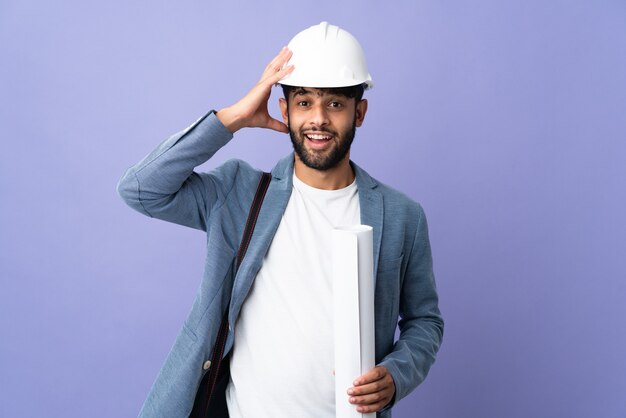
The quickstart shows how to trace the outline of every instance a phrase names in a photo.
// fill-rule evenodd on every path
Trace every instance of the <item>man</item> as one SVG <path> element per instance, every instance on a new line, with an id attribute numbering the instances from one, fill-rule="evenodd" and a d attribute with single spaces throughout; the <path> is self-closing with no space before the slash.
<path id="1" fill-rule="evenodd" d="M 228 412 L 213 405 L 207 416 L 255 417 L 334 417 L 332 293 L 329 270 L 330 229 L 339 225 L 366 224 L 374 228 L 376 367 L 356 379 L 344 397 L 361 413 L 377 412 L 378 417 L 391 417 L 390 407 L 422 382 L 433 362 L 442 338 L 443 327 L 433 275 L 426 220 L 420 205 L 377 181 L 349 159 L 351 143 L 367 112 L 367 101 L 361 96 L 372 84 L 360 45 L 348 32 L 325 22 L 302 31 L 268 64 L 259 82 L 236 104 L 208 114 L 186 130 L 171 137 L 124 175 L 117 189 L 128 205 L 147 215 L 207 231 L 207 253 L 205 273 L 193 307 L 140 413 L 141 417 L 189 417 L 202 376 L 212 368 L 210 362 L 222 316 L 227 309 L 229 329 L 224 352 L 229 373 L 227 385 L 217 396 L 225 397 Z M 253 126 L 290 134 L 295 152 L 276 164 L 245 258 L 236 273 L 233 262 L 261 173 L 240 160 L 231 160 L 209 173 L 197 173 L 192 170 L 207 160 L 239 130 Z M 280 99 L 282 122 L 271 117 L 266 107 L 273 84 L 282 83 L 285 97 Z M 393 342 L 397 324 L 401 330 L 399 341 Z"/>

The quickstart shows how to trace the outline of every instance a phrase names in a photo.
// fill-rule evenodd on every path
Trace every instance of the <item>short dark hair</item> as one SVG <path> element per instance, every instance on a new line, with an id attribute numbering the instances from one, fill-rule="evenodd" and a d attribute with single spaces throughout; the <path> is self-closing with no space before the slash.
<path id="1" fill-rule="evenodd" d="M 363 83 L 358 85 L 344 87 L 330 88 L 321 88 L 317 89 L 325 93 L 330 93 L 342 96 L 349 98 L 355 98 L 357 103 L 362 100 L 365 88 Z M 283 92 L 285 99 L 288 99 L 291 92 L 303 87 L 290 86 L 281 84 Z"/>

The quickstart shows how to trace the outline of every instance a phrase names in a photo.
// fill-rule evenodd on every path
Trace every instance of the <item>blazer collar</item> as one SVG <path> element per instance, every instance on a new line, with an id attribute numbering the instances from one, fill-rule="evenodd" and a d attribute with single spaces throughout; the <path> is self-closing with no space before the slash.
<path id="1" fill-rule="evenodd" d="M 383 220 L 384 213 L 383 208 L 383 197 L 378 189 L 378 182 L 354 162 L 349 161 L 355 173 L 359 195 L 361 224 L 372 226 L 373 230 L 374 274 L 375 278 L 378 266 L 378 261 L 382 236 Z M 292 152 L 278 162 L 272 171 L 273 178 L 277 184 L 277 189 L 290 192 L 292 188 L 293 175 L 294 169 L 294 153 Z"/>
<path id="2" fill-rule="evenodd" d="M 261 266 L 262 262 L 277 229 L 290 197 L 292 188 L 294 165 L 294 154 L 292 153 L 277 163 L 271 172 L 272 179 L 264 200 L 248 250 L 235 279 L 229 316 L 231 323 L 237 318 L 242 305 Z M 373 227 L 373 272 L 375 281 L 380 250 L 383 222 L 383 198 L 381 193 L 377 190 L 378 184 L 367 172 L 351 161 L 352 166 L 355 172 L 359 196 L 361 223 Z"/>
<path id="3" fill-rule="evenodd" d="M 379 190 L 377 181 L 368 174 L 365 170 L 361 169 L 358 165 L 351 161 L 351 164 L 355 172 L 359 196 L 361 221 L 361 224 L 373 227 L 373 267 L 374 279 L 376 282 L 376 274 L 378 267 L 378 263 L 382 234 L 384 213 L 383 206 L 383 197 Z"/>

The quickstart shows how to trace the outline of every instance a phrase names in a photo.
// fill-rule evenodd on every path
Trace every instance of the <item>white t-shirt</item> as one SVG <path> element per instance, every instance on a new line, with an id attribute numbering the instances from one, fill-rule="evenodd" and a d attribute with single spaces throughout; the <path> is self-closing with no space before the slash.
<path id="1" fill-rule="evenodd" d="M 320 190 L 307 185 L 294 175 L 292 193 L 284 214 L 251 290 L 243 306 L 235 327 L 235 337 L 230 365 L 231 377 L 226 393 L 230 418 L 317 418 L 335 418 L 332 286 L 330 272 L 330 239 L 333 226 L 360 224 L 360 209 L 356 182 L 345 188 L 337 190 Z"/>

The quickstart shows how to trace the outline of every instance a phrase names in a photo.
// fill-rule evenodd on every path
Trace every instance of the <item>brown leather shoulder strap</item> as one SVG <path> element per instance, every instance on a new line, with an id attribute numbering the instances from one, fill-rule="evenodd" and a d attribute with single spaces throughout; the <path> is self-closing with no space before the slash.
<path id="1" fill-rule="evenodd" d="M 255 195 L 251 206 L 246 224 L 240 246 L 237 255 L 237 260 L 236 267 L 238 269 L 244 257 L 253 233 L 263 200 L 271 180 L 271 173 L 263 172 Z"/>
<path id="2" fill-rule="evenodd" d="M 209 405 L 217 382 L 229 329 L 228 322 L 229 303 L 221 323 L 213 350 L 210 370 L 203 378 L 197 393 L 192 412 L 190 418 L 201 417 L 207 417 Z M 266 192 L 271 181 L 271 173 L 263 172 L 250 209 L 241 242 L 237 253 L 236 264 L 236 269 L 238 269 L 246 254 Z"/>

